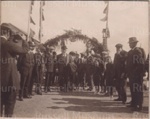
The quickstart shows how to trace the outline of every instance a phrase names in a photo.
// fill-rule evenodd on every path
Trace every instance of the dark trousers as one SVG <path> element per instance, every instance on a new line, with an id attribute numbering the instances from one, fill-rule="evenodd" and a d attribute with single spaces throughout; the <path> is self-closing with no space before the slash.
<path id="1" fill-rule="evenodd" d="M 85 84 L 84 83 L 84 72 L 78 72 L 78 78 L 80 86 L 82 86 L 84 89 Z"/>
<path id="2" fill-rule="evenodd" d="M 35 77 L 36 76 L 32 75 L 31 78 L 29 86 L 29 95 L 32 95 L 32 92 L 34 83 Z"/>
<path id="3" fill-rule="evenodd" d="M 45 85 L 45 90 L 46 90 L 52 85 L 53 77 L 53 72 L 46 72 L 46 76 Z"/>
<path id="4" fill-rule="evenodd" d="M 124 102 L 126 102 L 127 99 L 126 90 L 127 81 L 124 79 L 118 78 L 116 81 L 116 89 L 118 93 L 118 98 L 119 98 Z"/>
<path id="5" fill-rule="evenodd" d="M 4 110 L 4 116 L 7 117 L 12 117 L 15 105 L 16 101 L 16 93 L 17 95 L 16 91 L 13 90 L 8 92 L 3 91 L 5 92 L 1 92 L 1 110 L 0 114 L 1 112 L 0 116 L 2 117 L 3 112 Z"/>
<path id="6" fill-rule="evenodd" d="M 69 72 L 68 74 L 69 70 L 68 72 L 68 66 L 65 66 L 62 71 L 59 72 L 59 83 L 60 87 L 64 87 L 65 86 L 66 87 L 68 82 L 68 78 Z"/>
<path id="7" fill-rule="evenodd" d="M 37 66 L 36 69 L 36 74 L 35 72 L 36 76 L 35 74 L 35 80 L 37 84 L 35 90 L 36 93 L 41 93 L 42 91 L 41 87 L 42 89 L 41 85 L 43 80 L 44 72 L 42 70 L 41 66 Z"/>
<path id="8" fill-rule="evenodd" d="M 132 78 L 129 78 L 130 82 L 129 81 L 130 85 L 131 97 L 131 103 L 134 107 L 138 106 L 142 106 L 143 102 L 143 77 L 141 76 L 136 76 Z"/>
<path id="9" fill-rule="evenodd" d="M 33 67 L 26 67 L 21 73 L 21 79 L 20 86 L 21 88 L 19 93 L 19 97 L 26 96 L 28 96 L 29 92 L 29 87 L 32 74 Z"/>

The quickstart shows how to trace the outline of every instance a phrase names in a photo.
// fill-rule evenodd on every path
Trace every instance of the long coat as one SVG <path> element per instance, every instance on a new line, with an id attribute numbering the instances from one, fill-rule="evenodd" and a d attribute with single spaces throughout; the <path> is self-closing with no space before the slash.
<path id="1" fill-rule="evenodd" d="M 134 48 L 134 49 L 129 51 L 128 53 L 127 60 L 127 71 L 128 77 L 132 79 L 136 79 L 136 77 L 142 77 L 144 73 L 144 61 L 142 51 L 141 52 L 140 48 L 136 48 L 138 47 Z"/>
<path id="2" fill-rule="evenodd" d="M 18 55 L 23 54 L 28 52 L 28 47 L 29 49 L 27 42 L 25 41 L 23 41 L 23 43 L 22 47 L 21 47 L 17 45 L 13 42 L 8 41 L 4 38 L 2 36 L 1 41 L 1 84 L 2 88 L 8 88 L 10 87 L 14 89 L 19 89 L 20 87 L 19 82 L 19 78 L 17 70 L 16 55 Z"/>

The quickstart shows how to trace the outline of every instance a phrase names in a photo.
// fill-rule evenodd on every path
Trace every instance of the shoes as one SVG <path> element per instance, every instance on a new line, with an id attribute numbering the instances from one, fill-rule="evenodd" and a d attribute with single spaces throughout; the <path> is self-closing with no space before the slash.
<path id="1" fill-rule="evenodd" d="M 113 100 L 115 101 L 123 101 L 119 98 L 115 99 Z"/>
<path id="2" fill-rule="evenodd" d="M 144 109 L 141 107 L 135 107 L 131 110 L 134 111 L 140 112 Z"/>
<path id="3" fill-rule="evenodd" d="M 132 105 L 127 105 L 126 107 L 127 107 L 131 108 L 136 106 Z"/>
<path id="4" fill-rule="evenodd" d="M 23 97 L 29 99 L 32 98 L 32 97 L 26 95 L 26 96 Z"/>
<path id="5" fill-rule="evenodd" d="M 23 98 L 21 97 L 19 97 L 19 101 L 23 101 Z"/>

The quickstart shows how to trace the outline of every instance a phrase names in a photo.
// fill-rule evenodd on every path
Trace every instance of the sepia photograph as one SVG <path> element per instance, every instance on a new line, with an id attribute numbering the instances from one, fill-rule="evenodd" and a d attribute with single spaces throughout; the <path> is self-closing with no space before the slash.
<path id="1" fill-rule="evenodd" d="M 60 1 L 54 0 L 50 1 L 38 0 L 40 1 L 32 0 L 28 1 L 0 1 L 0 46 L 1 50 L 0 57 L 1 62 L 0 67 L 0 118 L 27 118 L 70 119 L 139 119 L 149 119 L 149 60 L 150 30 L 150 2 L 147 0 L 116 1 L 112 0 L 90 1 L 80 1 L 76 0 Z"/>

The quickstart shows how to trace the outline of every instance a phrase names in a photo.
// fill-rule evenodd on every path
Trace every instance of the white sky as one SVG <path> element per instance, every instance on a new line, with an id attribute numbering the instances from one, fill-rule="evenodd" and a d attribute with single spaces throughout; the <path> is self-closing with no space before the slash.
<path id="1" fill-rule="evenodd" d="M 46 5 L 44 7 L 44 12 L 45 20 L 43 23 L 43 32 L 44 36 L 43 37 L 42 42 L 44 42 L 48 39 L 53 38 L 58 35 L 64 34 L 64 30 L 68 30 L 72 28 L 82 30 L 82 33 L 90 37 L 95 37 L 102 43 L 102 30 L 105 26 L 105 22 L 100 21 L 104 16 L 103 11 L 106 5 L 103 1 L 46 1 Z M 148 3 L 146 2 L 112 1 L 111 0 L 109 7 L 109 27 L 111 36 L 108 40 L 108 47 L 110 51 L 110 54 L 113 58 L 115 51 L 115 46 L 117 43 L 121 43 L 124 45 L 124 49 L 128 51 L 129 49 L 128 42 L 128 38 L 132 36 L 137 37 L 139 41 L 138 45 L 143 47 L 148 54 Z M 29 7 L 30 1 L 2 1 L 2 22 L 11 23 L 15 25 L 19 28 L 27 32 L 28 20 Z M 39 1 L 36 1 L 33 10 L 33 18 L 37 26 L 31 25 L 32 29 L 36 32 L 35 38 L 38 38 L 39 20 Z M 70 50 L 84 51 L 85 48 L 78 48 L 84 45 L 81 43 L 78 42 L 70 44 Z"/>

